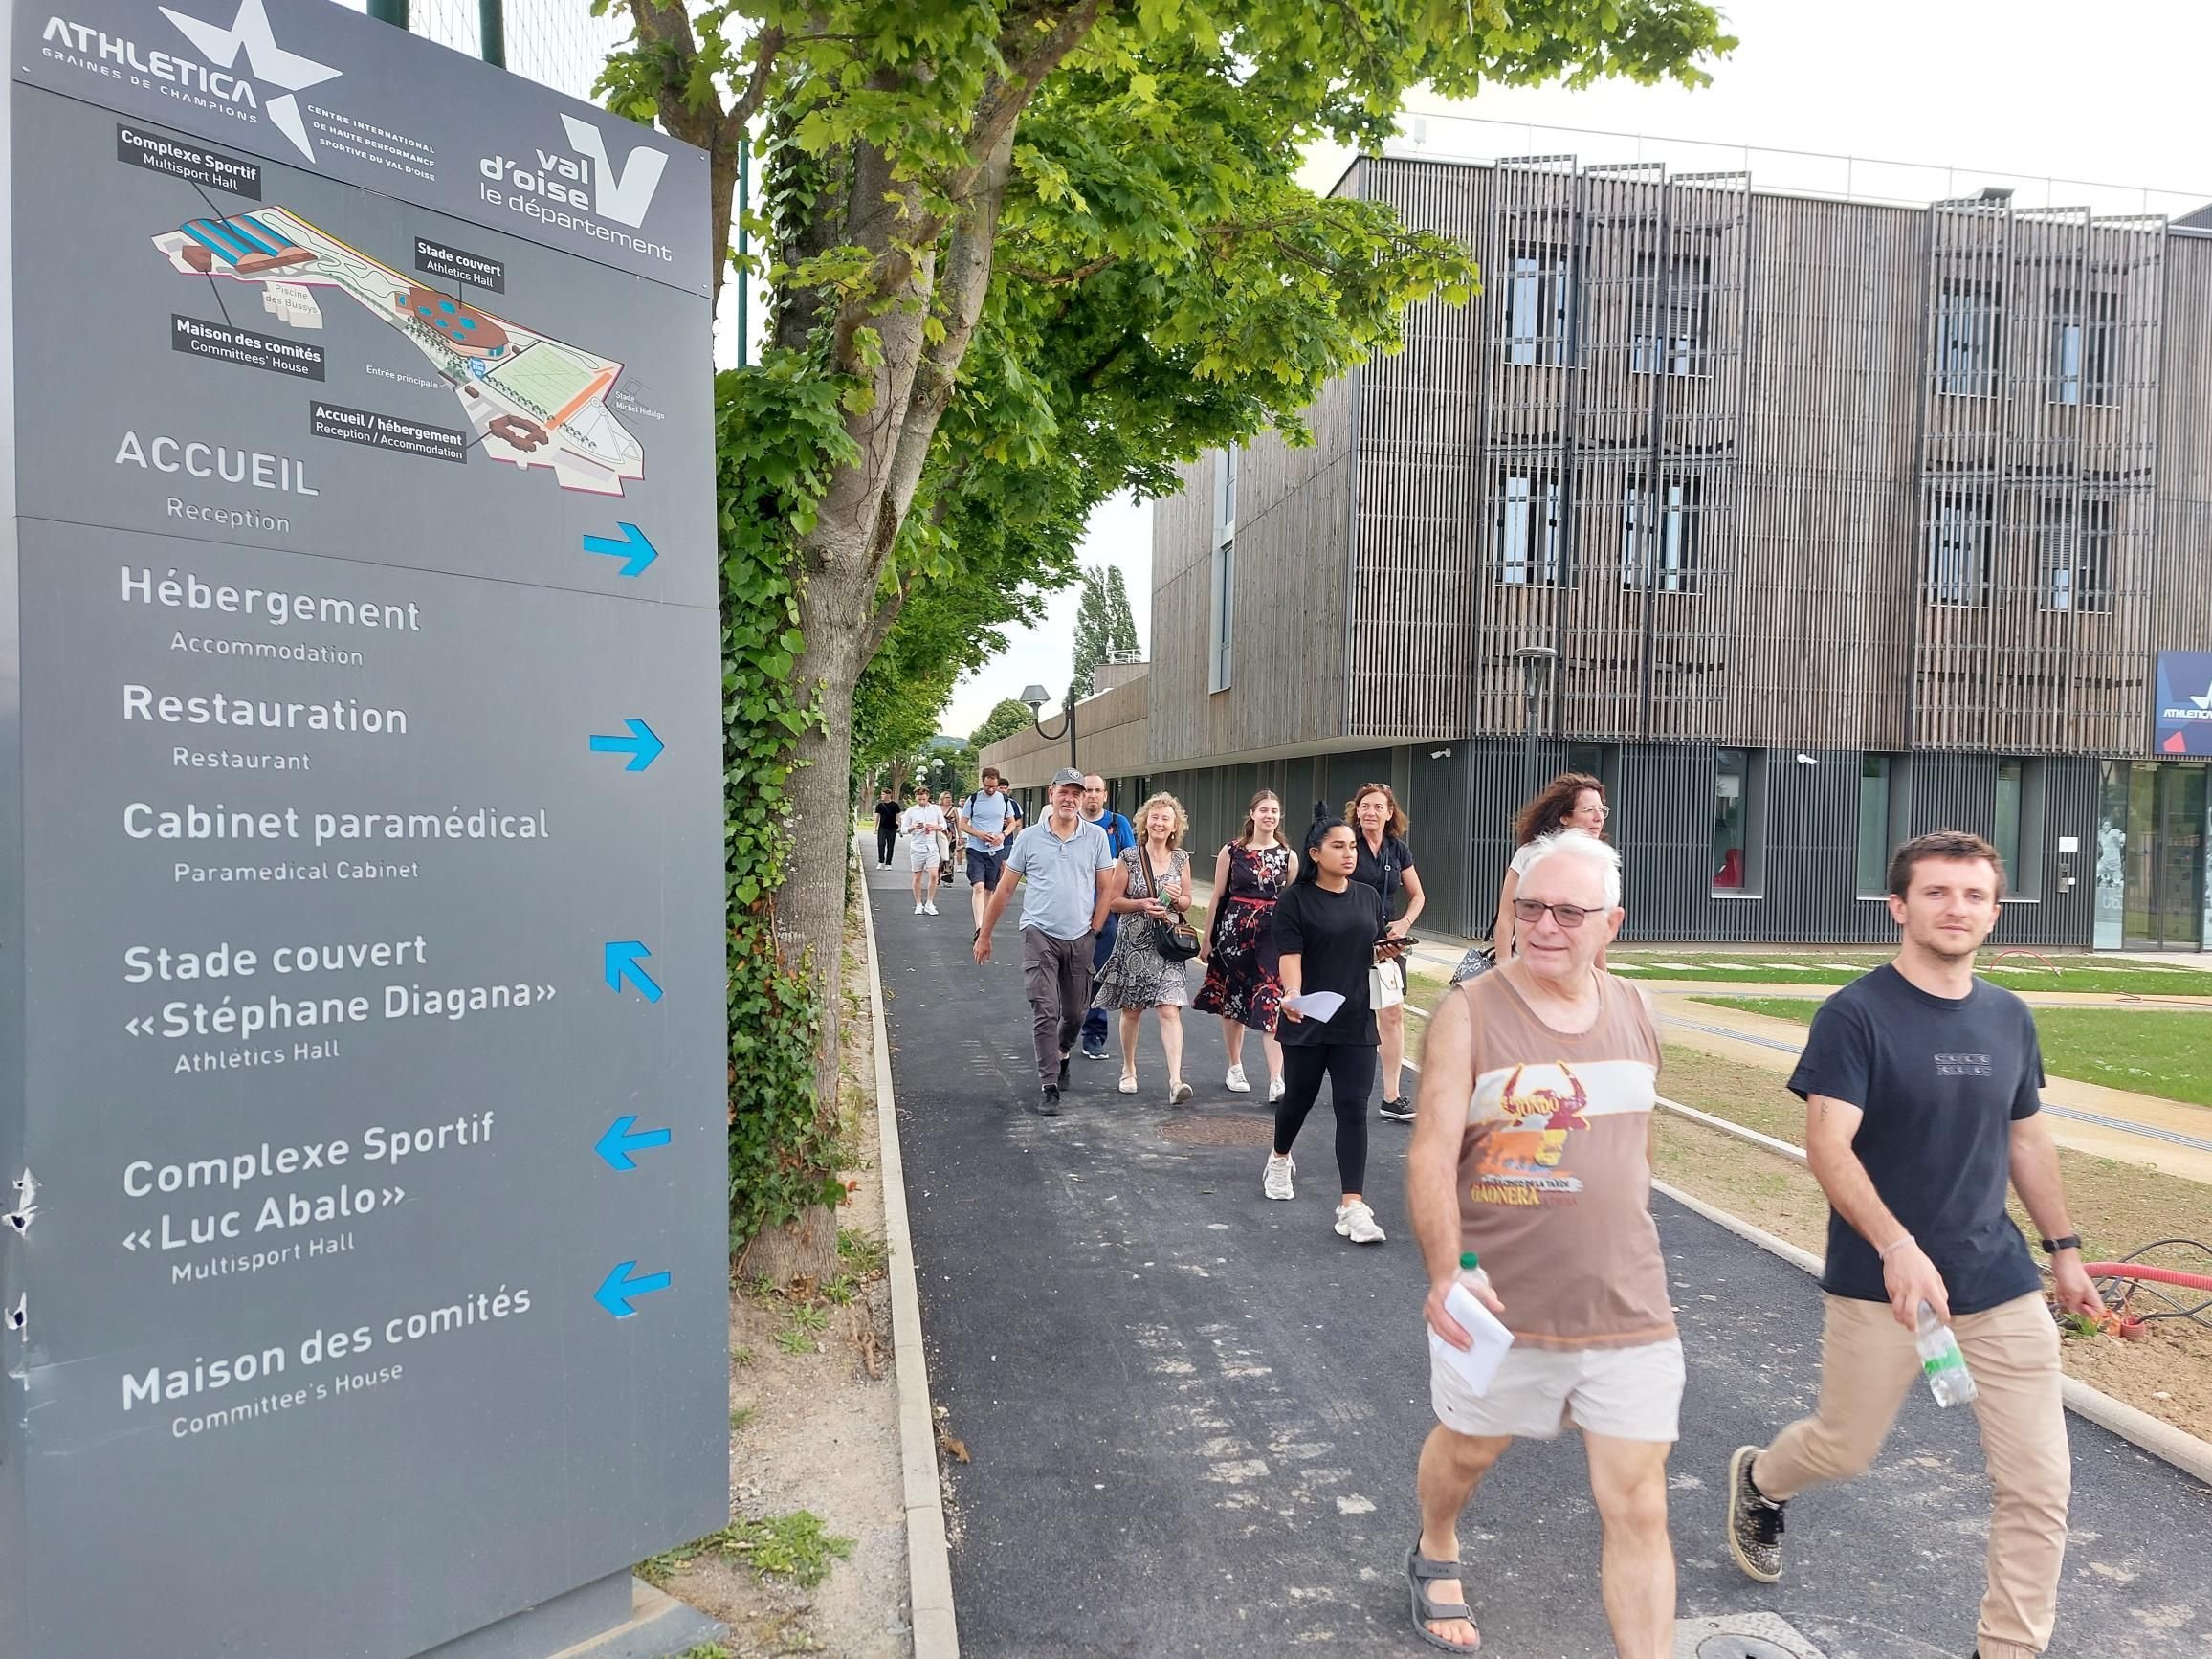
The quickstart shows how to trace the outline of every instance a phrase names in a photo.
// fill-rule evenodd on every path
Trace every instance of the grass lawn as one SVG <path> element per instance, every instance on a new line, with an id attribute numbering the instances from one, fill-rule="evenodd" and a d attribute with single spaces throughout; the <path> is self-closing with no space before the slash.
<path id="1" fill-rule="evenodd" d="M 1891 959 L 1894 952 L 1808 947 L 1798 952 L 1678 950 L 1615 946 L 1608 954 L 1608 966 L 1630 977 L 1705 983 L 1841 984 Z M 2212 995 L 2212 972 L 2072 955 L 2052 957 L 2056 973 L 2034 958 L 2022 957 L 1997 961 L 1991 952 L 1977 970 L 2011 989 L 2148 995 Z"/>
<path id="2" fill-rule="evenodd" d="M 2054 1075 L 2212 1107 L 2212 1016 L 2184 1010 L 2073 1007 L 2041 1007 L 2034 1010 L 2046 1071 Z M 1807 999 L 1713 997 L 1693 1001 L 1809 1024 L 1819 1005 Z"/>

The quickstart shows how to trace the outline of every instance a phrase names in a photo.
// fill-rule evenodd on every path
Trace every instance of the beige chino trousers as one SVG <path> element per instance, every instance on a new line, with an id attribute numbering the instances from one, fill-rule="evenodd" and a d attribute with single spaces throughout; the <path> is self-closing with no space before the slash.
<path id="1" fill-rule="evenodd" d="M 2060 1337 L 2042 1294 L 2034 1294 L 1954 1320 L 1953 1327 L 1978 1391 L 1974 1405 L 1994 1495 L 1986 1559 L 1987 1587 L 1980 1608 L 1978 1637 L 1980 1659 L 2037 1659 L 2050 1641 L 2068 1530 L 2071 1467 L 2061 1391 Z M 1756 1460 L 1753 1476 L 1763 1494 L 1781 1502 L 1818 1485 L 1857 1476 L 1874 1462 L 1906 1395 L 1922 1376 L 1913 1333 L 1897 1324 L 1888 1304 L 1827 1295 L 1819 1409 L 1786 1427 Z"/>

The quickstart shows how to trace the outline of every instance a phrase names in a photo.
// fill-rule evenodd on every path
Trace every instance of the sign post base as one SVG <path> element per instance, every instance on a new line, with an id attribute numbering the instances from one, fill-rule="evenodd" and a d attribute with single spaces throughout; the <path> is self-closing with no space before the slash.
<path id="1" fill-rule="evenodd" d="M 584 1585 L 538 1607 L 516 1614 L 423 1653 L 417 1659 L 670 1659 L 720 1637 L 722 1627 L 696 1610 L 624 1572 Z"/>

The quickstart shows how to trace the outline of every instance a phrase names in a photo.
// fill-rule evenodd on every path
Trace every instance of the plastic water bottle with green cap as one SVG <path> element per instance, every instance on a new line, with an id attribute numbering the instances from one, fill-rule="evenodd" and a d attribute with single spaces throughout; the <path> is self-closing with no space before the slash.
<path id="1" fill-rule="evenodd" d="M 1486 1395 L 1497 1369 L 1514 1341 L 1514 1336 L 1473 1294 L 1474 1289 L 1488 1289 L 1489 1280 L 1473 1251 L 1462 1252 L 1457 1276 L 1446 1296 L 1445 1313 L 1471 1336 L 1471 1347 L 1463 1350 L 1448 1342 L 1432 1329 L 1427 1333 L 1432 1359 L 1453 1373 L 1477 1399 Z"/>
<path id="2" fill-rule="evenodd" d="M 1923 1299 L 1917 1308 L 1916 1346 L 1928 1382 L 1938 1405 L 1946 1407 L 1974 1401 L 1978 1392 L 1952 1328 L 1938 1319 L 1932 1305 Z"/>

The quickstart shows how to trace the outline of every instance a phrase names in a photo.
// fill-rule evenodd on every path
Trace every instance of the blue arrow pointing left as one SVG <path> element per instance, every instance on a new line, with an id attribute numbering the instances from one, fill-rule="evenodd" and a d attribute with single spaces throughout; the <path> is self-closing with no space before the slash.
<path id="1" fill-rule="evenodd" d="M 629 1277 L 637 1265 L 633 1259 L 615 1266 L 593 1294 L 593 1299 L 613 1317 L 620 1319 L 633 1316 L 635 1309 L 630 1306 L 631 1299 L 668 1289 L 673 1281 L 669 1272 Z"/>
<path id="2" fill-rule="evenodd" d="M 589 749 L 593 752 L 628 753 L 631 757 L 625 770 L 631 772 L 646 770 L 666 747 L 648 724 L 639 719 L 626 718 L 625 723 L 630 729 L 630 736 L 592 735 L 589 739 Z"/>
<path id="3" fill-rule="evenodd" d="M 642 960 L 650 957 L 651 953 L 639 940 L 608 941 L 604 946 L 604 967 L 606 982 L 610 989 L 621 992 L 623 979 L 628 978 L 649 1003 L 657 1003 L 663 994 L 662 989 L 641 964 Z"/>
<path id="4" fill-rule="evenodd" d="M 594 1150 L 610 1167 L 618 1171 L 633 1170 L 638 1167 L 630 1154 L 671 1144 L 673 1137 L 669 1128 L 632 1131 L 636 1120 L 635 1115 L 627 1115 L 614 1120 L 595 1145 Z"/>

